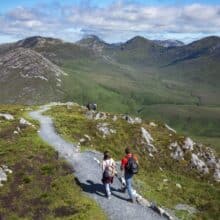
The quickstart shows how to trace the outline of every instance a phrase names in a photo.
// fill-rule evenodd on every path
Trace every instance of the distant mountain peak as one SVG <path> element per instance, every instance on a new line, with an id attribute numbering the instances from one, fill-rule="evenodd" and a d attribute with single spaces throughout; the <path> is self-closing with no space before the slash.
<path id="1" fill-rule="evenodd" d="M 96 35 L 87 35 L 82 39 L 98 40 L 96 41 L 104 42 L 101 38 Z"/>
<path id="2" fill-rule="evenodd" d="M 152 41 L 141 36 L 136 36 L 132 38 L 124 43 L 122 46 L 124 48 L 130 49 L 145 48 L 145 49 L 148 48 L 154 47 L 156 44 Z"/>
<path id="3" fill-rule="evenodd" d="M 87 35 L 85 36 L 80 40 L 76 42 L 77 44 L 82 45 L 95 44 L 93 43 L 102 44 L 107 44 L 106 42 L 99 37 L 95 35 Z"/>
<path id="4" fill-rule="evenodd" d="M 110 45 L 108 44 L 97 36 L 95 35 L 88 35 L 86 36 L 80 40 L 76 42 L 77 45 L 91 49 L 95 52 L 97 53 L 101 53 L 104 47 L 106 47 Z"/>
<path id="5" fill-rule="evenodd" d="M 168 39 L 166 40 L 156 40 L 152 41 L 159 45 L 165 47 L 169 48 L 170 47 L 180 47 L 186 45 L 181 41 L 173 39 Z"/>
<path id="6" fill-rule="evenodd" d="M 141 36 L 136 36 L 132 38 L 125 43 L 138 42 L 145 42 L 149 41 L 149 40 Z"/>
<path id="7" fill-rule="evenodd" d="M 63 42 L 61 41 L 63 40 L 48 37 L 36 36 L 31 36 L 33 37 L 29 37 L 19 41 L 15 44 L 18 44 L 16 45 L 20 47 L 31 48 L 36 47 L 40 47 L 44 46 L 45 43 L 54 44 Z"/>

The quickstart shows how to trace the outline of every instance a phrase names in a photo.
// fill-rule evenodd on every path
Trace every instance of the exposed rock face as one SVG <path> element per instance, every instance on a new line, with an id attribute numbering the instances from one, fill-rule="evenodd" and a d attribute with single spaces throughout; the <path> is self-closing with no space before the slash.
<path id="1" fill-rule="evenodd" d="M 177 183 L 176 182 L 176 187 L 180 189 L 182 188 L 181 184 Z"/>
<path id="2" fill-rule="evenodd" d="M 86 37 L 77 42 L 78 45 L 84 47 L 88 48 L 94 51 L 95 53 L 99 54 L 103 53 L 102 52 L 105 47 L 110 46 L 98 37 L 94 35 L 90 35 Z"/>
<path id="3" fill-rule="evenodd" d="M 91 110 L 92 111 L 87 111 L 85 114 L 86 118 L 90 120 L 92 120 L 94 116 L 95 112 Z"/>
<path id="4" fill-rule="evenodd" d="M 48 81 L 50 77 L 49 73 L 53 73 L 57 78 L 57 79 L 62 75 L 66 75 L 59 67 L 52 63 L 48 60 L 38 53 L 29 49 L 20 48 L 13 50 L 6 54 L 2 57 L 0 57 L 0 60 L 1 74 L 3 77 L 10 73 L 13 69 L 19 71 L 21 77 L 24 78 L 38 78 L 42 80 Z"/>
<path id="5" fill-rule="evenodd" d="M 84 137 L 79 140 L 79 143 L 83 143 L 90 142 L 91 141 L 91 137 L 89 135 L 85 134 Z"/>
<path id="6" fill-rule="evenodd" d="M 105 138 L 110 135 L 116 133 L 116 130 L 109 128 L 109 124 L 107 123 L 100 123 L 97 125 L 97 129 L 102 133 L 103 137 L 104 138 Z"/>
<path id="7" fill-rule="evenodd" d="M 172 47 L 177 47 L 184 46 L 184 43 L 180 41 L 176 40 L 154 40 L 154 41 L 156 44 L 167 48 Z"/>
<path id="8" fill-rule="evenodd" d="M 165 126 L 166 128 L 174 133 L 176 133 L 176 130 L 175 130 L 168 125 L 166 123 Z"/>
<path id="9" fill-rule="evenodd" d="M 153 139 L 151 135 L 145 128 L 141 127 L 142 138 L 144 139 L 143 144 L 145 144 L 145 145 L 147 149 L 150 154 L 153 152 L 157 152 L 157 150 L 153 144 L 152 145 Z"/>
<path id="10" fill-rule="evenodd" d="M 91 137 L 89 135 L 85 134 L 84 137 L 89 141 L 91 141 Z"/>
<path id="11" fill-rule="evenodd" d="M 17 42 L 16 45 L 17 47 L 34 48 L 40 48 L 46 46 L 46 44 L 48 44 L 52 45 L 62 43 L 62 41 L 58 39 L 52 38 L 47 38 L 39 36 L 34 36 L 32 37 L 26 38 Z"/>
<path id="12" fill-rule="evenodd" d="M 10 114 L 0 113 L 0 119 L 1 117 L 4 118 L 6 120 L 14 120 L 14 119 L 13 115 Z"/>
<path id="13" fill-rule="evenodd" d="M 214 176 L 214 178 L 216 182 L 220 182 L 220 168 L 216 168 L 213 176 Z"/>
<path id="14" fill-rule="evenodd" d="M 56 96 L 60 95 L 60 88 L 62 84 L 61 76 L 66 75 L 59 67 L 55 65 L 51 62 L 38 53 L 32 50 L 23 48 L 17 48 L 6 53 L 0 56 L 0 94 L 1 100 L 4 100 L 8 93 L 9 98 L 14 100 L 7 100 L 8 103 L 17 101 L 20 102 L 24 97 L 24 103 L 28 99 L 32 100 L 30 104 L 35 103 L 35 99 L 42 95 L 47 100 L 49 95 Z"/>
<path id="15" fill-rule="evenodd" d="M 21 130 L 19 126 L 18 127 L 17 125 L 16 130 L 13 131 L 13 134 L 17 135 L 22 132 L 21 131 Z"/>
<path id="16" fill-rule="evenodd" d="M 171 157 L 176 160 L 182 160 L 184 155 L 184 153 L 180 146 L 179 146 L 177 142 L 173 143 L 170 145 L 170 148 L 174 151 L 171 153 Z"/>
<path id="17" fill-rule="evenodd" d="M 178 143 L 177 141 L 174 142 L 169 145 L 169 149 L 173 151 L 171 154 L 171 157 L 176 160 L 180 160 L 185 158 L 184 157 L 185 152 L 189 151 L 193 151 L 193 147 L 195 143 L 189 138 L 187 137 L 184 141 L 183 145 L 182 143 Z"/>
<path id="18" fill-rule="evenodd" d="M 151 144 L 151 143 L 153 140 L 152 136 L 150 134 L 145 128 L 141 127 L 142 136 L 145 140 L 147 143 L 147 144 Z"/>
<path id="19" fill-rule="evenodd" d="M 148 124 L 152 127 L 157 127 L 157 124 L 153 122 L 151 122 Z"/>
<path id="20" fill-rule="evenodd" d="M 202 173 L 206 174 L 209 173 L 209 170 L 207 166 L 203 160 L 199 159 L 199 157 L 195 154 L 193 153 L 192 155 L 191 162 L 193 166 L 197 168 L 197 170 L 198 170 Z"/>
<path id="21" fill-rule="evenodd" d="M 108 117 L 107 113 L 103 112 L 97 112 L 93 110 L 88 111 L 86 113 L 86 117 L 91 120 L 106 120 Z"/>
<path id="22" fill-rule="evenodd" d="M 98 120 L 106 120 L 107 118 L 107 114 L 103 112 L 98 112 L 95 116 L 95 118 L 93 119 Z"/>
<path id="23" fill-rule="evenodd" d="M 210 173 L 213 175 L 213 179 L 218 182 L 220 182 L 220 161 L 216 156 L 213 149 L 209 148 L 210 147 L 205 147 L 201 144 L 196 144 L 198 143 L 193 142 L 193 140 L 188 137 L 182 142 L 178 142 L 176 141 L 172 143 L 169 145 L 169 149 L 172 151 L 170 155 L 175 160 L 179 160 L 177 161 L 184 160 L 185 154 L 189 153 L 188 156 L 190 155 L 190 160 L 185 162 L 192 166 L 191 167 L 196 169 L 200 173 L 205 175 Z"/>
<path id="24" fill-rule="evenodd" d="M 0 168 L 0 187 L 4 185 L 3 184 L 2 182 L 6 182 L 7 180 L 7 173 L 11 174 L 12 173 L 12 169 L 11 171 L 6 165 L 1 165 Z"/>
<path id="25" fill-rule="evenodd" d="M 125 119 L 129 124 L 141 124 L 142 123 L 142 119 L 137 117 L 133 118 L 130 116 L 126 115 L 121 118 Z"/>
<path id="26" fill-rule="evenodd" d="M 192 140 L 191 138 L 187 137 L 184 142 L 184 145 L 182 147 L 183 149 L 192 151 L 193 149 L 194 144 L 195 144 Z"/>
<path id="27" fill-rule="evenodd" d="M 118 118 L 115 114 L 112 119 L 113 121 L 117 121 L 118 119 Z"/>
<path id="28" fill-rule="evenodd" d="M 19 122 L 20 125 L 23 126 L 33 126 L 34 128 L 34 125 L 25 119 L 23 118 L 21 118 Z"/>

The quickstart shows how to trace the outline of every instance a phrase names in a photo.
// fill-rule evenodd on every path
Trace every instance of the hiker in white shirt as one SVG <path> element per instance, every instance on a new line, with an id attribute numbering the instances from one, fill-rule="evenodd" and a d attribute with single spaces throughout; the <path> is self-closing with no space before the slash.
<path id="1" fill-rule="evenodd" d="M 106 193 L 107 198 L 109 199 L 111 194 L 110 184 L 114 183 L 113 182 L 114 177 L 116 172 L 116 166 L 115 162 L 111 157 L 108 151 L 105 151 L 104 154 L 104 156 L 102 164 L 102 170 L 103 172 L 102 181 L 105 187 Z"/>

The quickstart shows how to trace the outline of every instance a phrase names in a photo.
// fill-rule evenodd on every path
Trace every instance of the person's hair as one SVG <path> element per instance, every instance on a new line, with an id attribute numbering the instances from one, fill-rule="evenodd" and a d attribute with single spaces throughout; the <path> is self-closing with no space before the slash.
<path id="1" fill-rule="evenodd" d="M 102 159 L 107 160 L 111 158 L 109 151 L 105 151 L 104 154 L 104 158 Z"/>
<path id="2" fill-rule="evenodd" d="M 130 147 L 126 147 L 125 149 L 125 153 L 128 154 L 132 153 L 131 152 Z"/>

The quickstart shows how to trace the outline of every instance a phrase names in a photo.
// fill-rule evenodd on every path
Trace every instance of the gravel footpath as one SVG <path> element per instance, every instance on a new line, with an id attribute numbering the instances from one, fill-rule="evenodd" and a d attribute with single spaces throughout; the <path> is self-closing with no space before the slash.
<path id="1" fill-rule="evenodd" d="M 57 134 L 54 128 L 53 123 L 51 118 L 47 116 L 43 116 L 42 113 L 50 108 L 49 106 L 42 106 L 40 110 L 31 112 L 30 115 L 33 119 L 40 121 L 40 130 L 39 134 L 42 139 L 52 146 L 55 150 L 59 152 L 60 157 L 64 158 L 73 166 L 74 170 L 74 175 L 79 183 L 84 192 L 90 197 L 94 199 L 108 215 L 109 219 L 114 220 L 156 220 L 165 219 L 151 209 L 142 206 L 138 204 L 132 204 L 127 201 L 128 197 L 127 193 L 123 193 L 119 191 L 121 184 L 119 180 L 116 177 L 112 186 L 112 195 L 110 201 L 105 197 L 105 193 L 103 185 L 101 181 L 102 172 L 100 167 L 96 160 L 96 159 L 101 160 L 102 158 L 102 154 L 98 152 L 94 151 L 88 151 L 80 153 L 77 150 L 74 144 L 68 143 Z"/>

